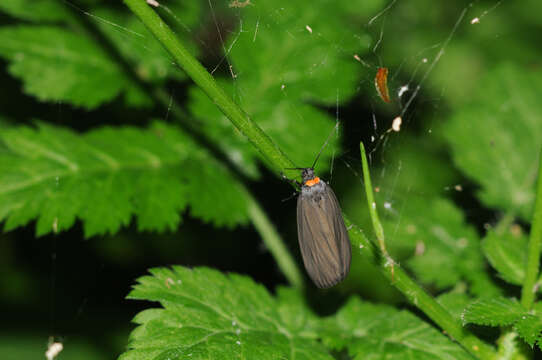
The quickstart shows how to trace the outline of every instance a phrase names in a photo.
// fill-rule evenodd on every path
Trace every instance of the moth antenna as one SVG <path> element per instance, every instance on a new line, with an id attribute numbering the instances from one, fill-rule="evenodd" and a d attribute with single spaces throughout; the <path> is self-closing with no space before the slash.
<path id="1" fill-rule="evenodd" d="M 339 123 L 338 121 L 337 121 L 334 127 L 331 131 L 322 147 L 321 148 L 311 168 L 314 169 L 315 166 L 320 156 L 327 145 L 333 133 L 334 132 L 338 129 Z"/>

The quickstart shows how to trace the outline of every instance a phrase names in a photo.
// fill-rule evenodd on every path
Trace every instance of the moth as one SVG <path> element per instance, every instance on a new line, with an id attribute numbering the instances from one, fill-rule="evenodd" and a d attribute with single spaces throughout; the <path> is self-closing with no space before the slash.
<path id="1" fill-rule="evenodd" d="M 303 181 L 297 203 L 297 217 L 298 239 L 305 268 L 309 276 L 318 288 L 329 288 L 339 283 L 348 275 L 351 261 L 351 245 L 347 230 L 342 217 L 342 212 L 338 201 L 331 187 L 315 175 L 313 167 L 300 169 Z"/>

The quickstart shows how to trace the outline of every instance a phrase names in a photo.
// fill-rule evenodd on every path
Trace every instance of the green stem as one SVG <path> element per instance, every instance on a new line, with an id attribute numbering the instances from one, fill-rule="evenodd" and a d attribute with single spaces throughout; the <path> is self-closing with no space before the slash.
<path id="1" fill-rule="evenodd" d="M 522 289 L 521 303 L 525 308 L 529 309 L 532 307 L 536 291 L 535 286 L 539 270 L 540 254 L 542 238 L 542 152 L 539 159 L 539 171 L 537 185 L 537 191 L 535 203 L 535 207 L 531 227 L 529 242 L 528 260 L 527 265 L 526 274 Z"/>
<path id="2" fill-rule="evenodd" d="M 273 255 L 279 267 L 289 281 L 294 287 L 303 288 L 303 278 L 297 266 L 290 253 L 282 241 L 281 238 L 257 202 L 253 201 L 249 205 L 249 213 L 252 221 L 255 227 L 262 237 L 265 244 Z"/>
<path id="3" fill-rule="evenodd" d="M 124 0 L 127 5 L 140 19 L 171 54 L 194 82 L 202 89 L 227 117 L 251 142 L 275 168 L 282 170 L 295 166 L 280 149 L 218 86 L 212 77 L 205 69 L 184 47 L 169 28 L 152 9 L 148 6 L 144 0 Z M 344 216 L 347 225 L 352 245 L 359 250 L 360 254 L 368 260 L 378 265 L 389 279 L 393 276 L 393 283 L 407 298 L 445 331 L 448 335 L 461 344 L 472 354 L 478 358 L 485 359 L 492 359 L 496 351 L 466 330 L 437 302 L 418 285 L 398 266 L 394 274 L 386 270 L 391 264 L 380 262 L 384 254 L 367 239 L 358 227 L 354 225 Z"/>
<path id="4" fill-rule="evenodd" d="M 261 208 L 257 201 L 244 185 L 242 185 L 244 189 L 249 202 L 248 213 L 252 224 L 261 237 L 264 243 L 276 262 L 281 271 L 292 286 L 302 289 L 304 286 L 304 279 L 297 264 L 285 245 L 283 240 L 273 226 L 266 213 Z M 188 115 L 184 111 L 175 101 L 171 102 L 167 94 L 161 88 L 154 91 L 155 98 L 165 107 L 169 108 L 171 112 L 176 118 L 187 119 Z M 198 131 L 192 126 L 190 127 L 195 131 Z"/>
<path id="5" fill-rule="evenodd" d="M 273 228 L 270 221 L 262 210 L 254 197 L 242 183 L 240 179 L 237 180 L 244 189 L 249 205 L 249 216 L 256 230 L 261 236 L 264 243 L 271 253 L 288 282 L 295 287 L 302 288 L 304 284 L 304 279 L 292 255 L 287 251 L 282 239 Z M 190 117 L 163 89 L 146 86 L 145 81 L 135 72 L 130 72 L 128 68 L 125 68 L 128 77 L 133 80 L 133 85 L 138 87 L 140 91 L 146 92 L 153 101 L 163 107 L 168 109 L 174 117 L 180 120 L 185 127 L 199 138 L 204 137 L 194 123 L 189 121 Z M 97 33 L 104 37 L 102 40 L 107 41 L 106 35 L 102 33 L 96 27 L 88 28 L 89 24 L 83 23 L 79 13 L 72 11 L 68 12 L 73 15 L 69 18 L 75 25 L 81 28 L 85 31 L 92 37 Z M 113 42 L 108 42 L 108 46 L 104 46 L 104 50 L 109 51 L 113 50 L 115 53 L 112 57 L 112 61 L 120 61 L 124 63 L 129 64 L 127 60 L 123 58 Z M 217 161 L 221 161 L 212 150 L 210 149 L 211 156 L 215 156 Z M 96 43 L 103 46 L 103 42 L 97 40 Z M 74 10 L 67 5 L 66 5 L 69 10 Z"/>
<path id="6" fill-rule="evenodd" d="M 376 253 L 374 248 L 371 255 L 368 250 L 373 248 L 369 242 L 361 231 L 356 231 L 354 236 L 350 232 L 353 245 L 361 249 L 363 255 L 363 249 L 367 248 L 365 252 L 368 258 L 382 269 L 388 269 L 391 271 L 383 271 L 386 276 L 396 288 L 398 288 L 413 304 L 419 308 L 453 338 L 473 354 L 482 358 L 490 358 L 492 353 L 491 349 L 477 338 L 466 331 L 459 322 L 455 319 L 437 302 L 407 275 L 399 266 L 395 266 L 395 262 L 388 254 L 385 245 L 384 229 L 379 219 L 377 208 L 374 196 L 366 153 L 363 143 L 360 141 L 360 150 L 365 188 L 369 211 L 375 234 L 379 244 L 380 254 Z"/>
<path id="7" fill-rule="evenodd" d="M 477 358 L 484 359 L 492 359 L 495 353 L 494 349 L 479 339 L 464 328 L 459 321 L 452 317 L 450 313 L 412 279 L 409 276 L 397 263 L 393 273 L 387 269 L 392 265 L 390 261 L 382 261 L 383 255 L 377 245 L 369 241 L 362 231 L 345 217 L 345 222 L 349 230 L 349 234 L 353 248 L 357 249 L 358 253 L 368 261 L 374 264 L 380 268 L 382 272 L 399 291 L 401 291 L 410 302 L 422 311 L 442 329 L 449 336 L 454 340 L 461 344 L 466 350 Z"/>
<path id="8" fill-rule="evenodd" d="M 123 0 L 126 4 L 139 18 L 164 47 L 174 58 L 178 64 L 187 74 L 209 97 L 215 104 L 237 128 L 260 152 L 272 165 L 282 171 L 295 166 L 265 132 L 255 123 L 249 117 L 217 84 L 214 79 L 209 73 L 187 50 L 176 37 L 174 33 L 150 7 L 144 0 Z"/>
<path id="9" fill-rule="evenodd" d="M 373 228 L 381 249 L 382 253 L 387 257 L 389 257 L 385 246 L 384 231 L 383 227 L 379 219 L 376 203 L 374 197 L 371 180 L 368 163 L 364 146 L 362 142 L 360 142 L 360 151 L 361 155 L 363 176 L 364 178 L 366 196 L 368 204 L 369 211 L 372 222 Z"/>

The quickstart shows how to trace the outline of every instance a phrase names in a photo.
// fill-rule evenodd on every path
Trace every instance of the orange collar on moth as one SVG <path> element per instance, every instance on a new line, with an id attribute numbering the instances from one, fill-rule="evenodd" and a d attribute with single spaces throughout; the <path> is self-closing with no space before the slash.
<path id="1" fill-rule="evenodd" d="M 319 183 L 320 181 L 319 177 L 316 177 L 310 180 L 308 180 L 303 184 L 310 187 L 311 187 Z"/>

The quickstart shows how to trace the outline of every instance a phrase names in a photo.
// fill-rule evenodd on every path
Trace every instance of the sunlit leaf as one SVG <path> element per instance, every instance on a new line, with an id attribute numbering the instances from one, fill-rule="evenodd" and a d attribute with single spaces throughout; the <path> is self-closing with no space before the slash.
<path id="1" fill-rule="evenodd" d="M 216 224 L 230 226 L 247 220 L 245 194 L 226 169 L 219 164 L 180 130 L 174 127 L 157 123 L 147 129 L 105 127 L 80 135 L 63 128 L 42 124 L 36 129 L 25 127 L 10 128 L 2 132 L 1 140 L 9 151 L 0 153 L 0 219 L 5 219 L 5 231 L 25 225 L 33 219 L 37 220 L 36 231 L 38 235 L 64 230 L 72 226 L 77 217 L 83 221 L 86 236 L 117 232 L 119 228 L 130 223 L 132 216 L 137 216 L 139 230 L 174 230 L 180 222 L 180 212 L 189 204 L 193 215 Z"/>
<path id="2" fill-rule="evenodd" d="M 399 311 L 387 306 L 364 303 L 354 297 L 333 317 L 326 324 L 328 332 L 323 335 L 324 343 L 337 349 L 346 348 L 350 356 L 357 360 L 366 359 L 389 359 L 393 360 L 406 359 L 471 359 L 470 355 L 462 348 L 440 332 L 407 311 Z"/>
<path id="3" fill-rule="evenodd" d="M 163 268 L 151 270 L 152 276 L 141 277 L 128 298 L 161 302 L 162 308 L 146 310 L 137 315 L 134 321 L 139 325 L 132 333 L 128 351 L 122 355 L 120 359 L 201 359 L 270 359 L 329 360 L 334 359 L 313 335 L 304 333 L 317 318 L 300 302 L 300 297 L 287 290 L 281 292 L 278 299 L 273 298 L 263 286 L 255 284 L 250 278 L 233 274 L 226 276 L 217 271 L 206 268 L 189 269 L 175 266 L 172 270 Z"/>
<path id="4" fill-rule="evenodd" d="M 521 317 L 514 326 L 514 328 L 523 340 L 524 339 L 532 348 L 536 342 L 539 344 L 542 334 L 542 318 L 540 314 L 534 315 L 528 314 Z"/>
<path id="5" fill-rule="evenodd" d="M 75 33 L 59 27 L 45 26 L 25 26 L 0 27 L 0 55 L 10 62 L 8 69 L 11 74 L 23 81 L 25 92 L 43 101 L 66 101 L 78 106 L 93 108 L 116 97 L 124 90 L 135 91 L 132 83 L 119 65 L 112 60 L 102 49 L 84 35 Z M 139 96 L 140 102 L 145 100 L 143 96 Z"/>

